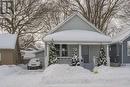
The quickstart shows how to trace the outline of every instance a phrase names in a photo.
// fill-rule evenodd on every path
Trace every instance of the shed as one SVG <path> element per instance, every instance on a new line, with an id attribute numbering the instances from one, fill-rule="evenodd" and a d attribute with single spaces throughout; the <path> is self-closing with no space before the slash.
<path id="1" fill-rule="evenodd" d="M 0 34 L 0 63 L 1 65 L 5 65 L 8 64 L 6 65 L 14 64 L 18 64 L 20 60 L 19 60 L 16 48 L 17 35 L 13 34 Z"/>

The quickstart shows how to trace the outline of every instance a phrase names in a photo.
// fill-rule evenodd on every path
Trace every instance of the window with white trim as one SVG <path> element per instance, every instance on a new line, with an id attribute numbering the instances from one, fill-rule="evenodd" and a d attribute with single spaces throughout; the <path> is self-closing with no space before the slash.
<path id="1" fill-rule="evenodd" d="M 127 56 L 130 56 L 130 41 L 127 41 Z"/>
<path id="2" fill-rule="evenodd" d="M 62 47 L 62 51 L 61 49 L 62 53 L 62 57 L 64 57 L 68 56 L 68 49 L 67 45 L 63 44 Z"/>
<path id="3" fill-rule="evenodd" d="M 55 44 L 57 56 L 60 57 L 67 57 L 68 55 L 68 46 L 65 44 L 60 45 L 62 44 Z"/>

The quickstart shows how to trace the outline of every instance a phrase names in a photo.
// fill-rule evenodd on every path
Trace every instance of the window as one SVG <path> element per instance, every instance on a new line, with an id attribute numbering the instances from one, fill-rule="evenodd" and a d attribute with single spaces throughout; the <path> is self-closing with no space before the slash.
<path id="1" fill-rule="evenodd" d="M 62 54 L 63 58 L 64 56 L 68 56 L 68 50 L 67 45 L 62 45 Z"/>
<path id="2" fill-rule="evenodd" d="M 13 10 L 13 1 L 9 0 L 11 1 L 7 1 L 3 0 L 5 1 L 1 0 L 0 1 L 0 14 L 10 14 Z"/>
<path id="3" fill-rule="evenodd" d="M 58 44 L 55 45 L 56 51 L 56 53 L 59 58 L 60 55 L 60 45 Z"/>
<path id="4" fill-rule="evenodd" d="M 68 46 L 64 44 L 63 45 L 57 44 L 55 44 L 56 52 L 58 57 L 64 57 L 68 56 Z"/>
<path id="5" fill-rule="evenodd" d="M 127 41 L 127 55 L 130 56 L 130 41 Z"/>

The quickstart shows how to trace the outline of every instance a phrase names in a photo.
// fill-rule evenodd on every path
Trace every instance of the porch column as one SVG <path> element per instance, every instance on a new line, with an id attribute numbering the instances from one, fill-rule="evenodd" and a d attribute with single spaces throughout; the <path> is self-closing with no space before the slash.
<path id="1" fill-rule="evenodd" d="M 81 63 L 82 56 L 81 51 L 81 44 L 79 44 L 79 62 Z"/>
<path id="2" fill-rule="evenodd" d="M 45 69 L 48 65 L 49 59 L 49 45 L 47 43 L 46 47 L 47 45 L 46 54 L 47 52 L 45 59 Z"/>
<path id="3" fill-rule="evenodd" d="M 106 52 L 107 56 L 107 65 L 110 66 L 110 62 L 109 51 L 109 45 L 107 45 L 107 54 Z"/>

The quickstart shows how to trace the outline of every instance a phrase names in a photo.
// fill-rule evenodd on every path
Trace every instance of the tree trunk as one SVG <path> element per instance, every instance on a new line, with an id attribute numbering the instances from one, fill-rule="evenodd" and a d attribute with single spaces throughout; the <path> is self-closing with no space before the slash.
<path id="1" fill-rule="evenodd" d="M 17 62 L 19 64 L 23 62 L 23 58 L 22 60 L 20 49 L 19 40 L 17 37 L 16 47 L 17 55 L 18 59 Z"/>

